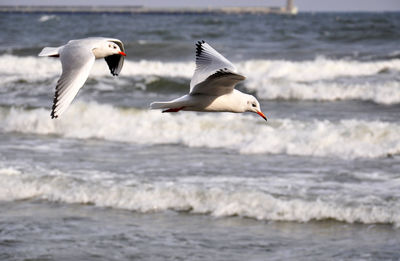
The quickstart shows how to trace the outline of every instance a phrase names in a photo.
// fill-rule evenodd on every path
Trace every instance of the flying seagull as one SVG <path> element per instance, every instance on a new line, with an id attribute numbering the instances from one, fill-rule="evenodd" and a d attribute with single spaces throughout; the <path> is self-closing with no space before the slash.
<path id="1" fill-rule="evenodd" d="M 86 81 L 90 71 L 94 63 L 95 59 L 105 58 L 112 75 L 115 76 L 119 74 L 123 66 L 125 54 L 123 43 L 117 39 L 98 37 L 92 37 L 83 39 L 69 41 L 67 44 L 59 47 L 45 47 L 39 54 L 39 56 L 59 57 L 62 65 L 62 73 L 57 83 L 53 104 L 51 115 L 51 118 L 57 118 L 65 111 Z"/>
<path id="2" fill-rule="evenodd" d="M 196 45 L 196 68 L 190 83 L 190 90 L 188 94 L 174 100 L 166 102 L 154 102 L 150 104 L 150 109 L 165 109 L 161 112 L 195 111 L 208 112 L 234 112 L 239 113 L 248 111 L 256 113 L 266 120 L 266 116 L 262 113 L 259 103 L 254 96 L 240 92 L 234 88 L 236 84 L 244 80 L 246 78 L 238 73 L 234 65 L 204 41 L 199 41 Z"/>

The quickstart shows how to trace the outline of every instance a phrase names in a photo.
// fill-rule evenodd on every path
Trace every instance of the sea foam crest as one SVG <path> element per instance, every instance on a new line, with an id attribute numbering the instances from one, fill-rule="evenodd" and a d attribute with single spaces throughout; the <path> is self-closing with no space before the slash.
<path id="1" fill-rule="evenodd" d="M 302 61 L 272 60 L 254 60 L 241 62 L 238 67 L 243 70 L 244 73 L 256 76 L 252 78 L 279 78 L 294 81 L 308 82 L 322 80 L 331 80 L 339 77 L 352 76 L 362 76 L 373 75 L 385 71 L 395 70 L 400 72 L 400 59 L 385 60 L 379 61 L 365 61 L 343 60 L 333 60 L 322 57 L 318 57 L 314 60 Z"/>
<path id="2" fill-rule="evenodd" d="M 292 81 L 312 81 L 334 79 L 338 77 L 349 76 L 360 76 L 373 75 L 385 71 L 395 70 L 400 72 L 400 59 L 396 59 L 381 61 L 365 61 L 331 60 L 323 58 L 319 58 L 309 61 L 262 60 L 250 60 L 235 63 L 239 71 L 251 79 L 256 79 L 265 78 L 276 79 L 280 78 Z M 35 75 L 45 77 L 60 75 L 60 70 L 61 66 L 59 60 L 54 58 L 40 57 L 21 57 L 7 54 L 0 56 L 0 73 L 5 74 L 16 74 L 28 80 Z M 189 78 L 193 75 L 195 67 L 194 62 L 167 62 L 146 60 L 136 61 L 126 60 L 120 75 L 129 76 L 154 75 L 170 77 L 184 77 Z M 106 63 L 102 61 L 96 62 L 90 74 L 98 76 L 109 76 Z M 24 71 L 19 69 L 24 67 Z"/>
<path id="3" fill-rule="evenodd" d="M 65 137 L 86 139 L 91 138 L 146 144 L 181 144 L 192 147 L 224 148 L 246 154 L 259 153 L 320 156 L 325 157 L 355 158 L 360 157 L 383 157 L 400 153 L 400 127 L 398 123 L 358 120 L 352 119 L 333 122 L 326 120 L 317 120 L 303 121 L 288 119 L 270 119 L 267 124 L 255 114 L 210 113 L 202 114 L 188 112 L 176 114 L 163 114 L 158 111 L 148 111 L 144 110 L 115 108 L 110 105 L 89 104 L 77 102 L 73 104 L 61 119 L 55 120 L 50 119 L 48 110 L 42 109 L 26 110 L 15 108 L 4 108 L 0 110 L 1 130 L 8 132 L 15 132 L 32 133 L 46 135 L 53 134 Z"/>
<path id="4" fill-rule="evenodd" d="M 378 103 L 389 104 L 400 103 L 400 82 L 391 72 L 400 72 L 400 59 L 396 59 L 381 61 L 365 61 L 331 60 L 323 58 L 318 58 L 310 61 L 250 60 L 235 63 L 240 73 L 246 75 L 245 87 L 256 92 L 259 97 L 263 99 L 331 100 L 350 99 L 371 100 Z M 4 84 L 20 81 L 32 82 L 58 78 L 61 72 L 61 66 L 58 59 L 41 57 L 19 57 L 11 55 L 1 55 L 0 60 L 0 75 Z M 153 76 L 191 79 L 195 66 L 194 62 L 172 62 L 150 61 L 143 60 L 139 61 L 132 61 L 126 60 L 120 75 L 124 77 L 140 78 Z M 97 61 L 94 66 L 88 78 L 111 77 L 105 61 Z M 358 78 L 374 76 L 384 73 L 388 75 L 381 80 L 347 81 L 336 81 L 340 78 L 349 77 Z"/>
<path id="5" fill-rule="evenodd" d="M 45 22 L 49 21 L 50 20 L 59 20 L 59 17 L 55 15 L 43 15 L 37 20 L 42 23 Z"/>
<path id="6" fill-rule="evenodd" d="M 310 83 L 298 82 L 290 82 L 285 80 L 271 79 L 262 80 L 265 87 L 256 89 L 257 96 L 263 99 L 301 100 L 333 101 L 338 100 L 358 100 L 371 101 L 382 104 L 395 104 L 400 103 L 400 81 L 393 80 L 375 83 L 371 83 L 367 81 L 363 83 L 351 83 L 323 82 L 319 81 Z M 247 86 L 253 88 L 251 84 L 259 84 L 259 82 L 253 82 Z"/>
<path id="7" fill-rule="evenodd" d="M 380 199 L 374 199 L 374 203 L 361 201 L 347 202 L 346 198 L 339 195 L 334 196 L 331 200 L 319 199 L 310 200 L 298 199 L 282 199 L 261 191 L 237 189 L 233 190 L 225 187 L 211 186 L 204 187 L 199 184 L 183 184 L 179 182 L 158 182 L 142 184 L 137 181 L 135 186 L 126 186 L 119 184 L 106 185 L 95 181 L 88 181 L 63 175 L 49 175 L 45 176 L 25 175 L 3 175 L 10 170 L 0 171 L 0 200 L 10 201 L 37 198 L 52 201 L 68 203 L 91 204 L 101 207 L 108 207 L 131 210 L 145 213 L 169 210 L 182 211 L 200 214 L 209 214 L 217 217 L 236 216 L 246 217 L 263 220 L 307 222 L 313 220 L 320 220 L 333 219 L 339 221 L 351 223 L 358 222 L 367 224 L 380 223 L 399 225 L 400 221 L 399 203 L 387 203 Z"/>

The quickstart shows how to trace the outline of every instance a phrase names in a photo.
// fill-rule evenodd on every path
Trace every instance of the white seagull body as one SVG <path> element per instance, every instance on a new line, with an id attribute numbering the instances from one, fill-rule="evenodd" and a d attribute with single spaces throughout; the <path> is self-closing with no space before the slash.
<path id="1" fill-rule="evenodd" d="M 51 115 L 52 118 L 57 118 L 65 111 L 86 81 L 88 77 L 95 60 L 101 58 L 105 58 L 112 75 L 118 75 L 122 68 L 124 60 L 124 56 L 126 56 L 123 44 L 120 40 L 116 39 L 99 37 L 93 37 L 82 39 L 69 41 L 67 44 L 59 47 L 45 47 L 39 54 L 39 56 L 59 57 L 62 65 L 62 74 L 57 83 L 53 104 Z"/>
<path id="2" fill-rule="evenodd" d="M 261 111 L 259 103 L 254 96 L 246 94 L 234 89 L 235 85 L 246 78 L 238 73 L 234 65 L 204 41 L 199 41 L 196 45 L 196 68 L 190 84 L 190 93 L 174 100 L 166 102 L 154 102 L 150 104 L 150 109 L 166 109 L 162 112 L 176 112 L 181 110 L 188 111 L 221 112 L 235 112 L 237 113 L 249 111 L 257 113 L 266 120 L 268 119 Z"/>

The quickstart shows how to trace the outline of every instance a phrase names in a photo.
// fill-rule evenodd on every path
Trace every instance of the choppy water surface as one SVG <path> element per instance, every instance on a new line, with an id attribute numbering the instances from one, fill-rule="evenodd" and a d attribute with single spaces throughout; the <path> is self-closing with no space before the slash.
<path id="1" fill-rule="evenodd" d="M 244 260 L 399 260 L 400 192 L 400 50 L 399 46 L 400 18 L 399 13 L 361 14 L 331 13 L 312 14 L 302 13 L 295 17 L 255 15 L 98 15 L 1 14 L 0 19 L 0 203 L 0 260 Z M 164 114 L 147 110 L 150 101 L 170 99 L 186 93 L 194 68 L 194 43 L 202 38 L 230 59 L 247 78 L 238 88 L 257 96 L 269 120 L 267 124 L 255 114 L 191 113 Z M 59 120 L 51 120 L 49 115 L 55 85 L 62 69 L 58 59 L 36 57 L 43 46 L 60 46 L 69 40 L 89 36 L 109 36 L 125 41 L 128 56 L 119 78 L 111 77 L 105 61 L 97 61 L 86 84 L 66 113 Z"/>

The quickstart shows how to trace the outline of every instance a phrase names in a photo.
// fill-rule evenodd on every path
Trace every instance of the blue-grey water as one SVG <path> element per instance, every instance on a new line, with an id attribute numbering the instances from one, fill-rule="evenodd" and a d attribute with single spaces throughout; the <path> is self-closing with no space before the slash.
<path id="1" fill-rule="evenodd" d="M 0 20 L 0 260 L 400 260 L 400 13 L 301 13 L 295 16 L 257 15 L 145 15 L 74 14 L 2 14 Z M 231 60 L 247 79 L 237 88 L 257 96 L 269 123 L 254 114 L 206 113 L 181 112 L 171 115 L 147 109 L 153 100 L 169 100 L 187 92 L 194 67 L 195 42 L 203 39 Z M 64 45 L 68 40 L 102 35 L 120 39 L 125 43 L 127 59 L 119 77 L 112 77 L 104 61 L 97 61 L 85 85 L 67 111 L 57 120 L 50 120 L 50 110 L 56 82 L 62 70 L 58 58 L 36 57 L 43 47 Z"/>

